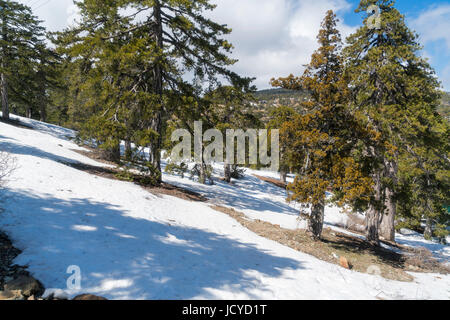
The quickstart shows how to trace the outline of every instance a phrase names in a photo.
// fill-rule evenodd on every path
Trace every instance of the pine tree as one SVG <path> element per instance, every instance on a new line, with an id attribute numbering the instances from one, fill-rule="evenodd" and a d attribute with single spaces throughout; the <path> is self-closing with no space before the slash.
<path id="1" fill-rule="evenodd" d="M 394 0 L 362 0 L 356 12 L 364 12 L 373 4 L 380 8 L 380 27 L 366 23 L 372 18 L 367 17 L 363 26 L 347 39 L 348 45 L 345 49 L 346 73 L 349 77 L 352 90 L 351 112 L 371 133 L 362 145 L 360 160 L 365 164 L 365 169 L 371 173 L 374 186 L 366 216 L 367 228 L 367 240 L 378 245 L 380 232 L 386 240 L 394 240 L 395 236 L 394 223 L 398 206 L 399 162 L 402 152 L 420 147 L 415 145 L 415 141 L 423 141 L 427 131 L 432 128 L 432 118 L 436 115 L 435 106 L 439 95 L 437 90 L 439 85 L 430 66 L 419 54 L 420 46 L 417 41 L 417 36 L 406 26 L 404 18 L 394 6 Z"/>
<path id="2" fill-rule="evenodd" d="M 447 127 L 444 134 L 435 137 L 437 141 L 441 143 L 439 150 L 442 152 L 438 154 L 428 146 L 420 148 L 415 148 L 409 153 L 403 153 L 399 162 L 399 198 L 398 213 L 400 218 L 399 228 L 404 227 L 423 231 L 426 239 L 431 239 L 434 235 L 444 241 L 446 237 L 449 233 L 447 229 L 450 221 L 450 215 L 447 209 L 450 197 L 450 165 L 443 155 L 449 155 L 449 130 L 448 125 L 442 123 L 441 129 Z M 425 229 L 421 230 L 423 221 L 425 221 Z"/>
<path id="3" fill-rule="evenodd" d="M 285 123 L 281 131 L 282 142 L 289 151 L 288 156 L 289 162 L 296 166 L 301 168 L 293 183 L 288 185 L 288 189 L 291 193 L 289 200 L 310 204 L 311 212 L 308 216 L 308 229 L 314 239 L 320 239 L 323 227 L 326 192 L 331 189 L 341 196 L 339 200 L 343 203 L 363 194 L 366 190 L 368 183 L 357 164 L 350 155 L 355 140 L 360 129 L 358 125 L 346 111 L 347 91 L 346 79 L 342 77 L 343 73 L 343 65 L 340 53 L 341 45 L 341 38 L 336 26 L 337 21 L 334 13 L 330 9 L 327 13 L 318 36 L 320 48 L 312 54 L 312 58 L 302 77 L 297 78 L 291 75 L 289 77 L 271 81 L 273 85 L 289 89 L 299 90 L 303 89 L 309 92 L 311 99 L 303 104 L 307 113 L 295 116 L 293 120 Z"/>
<path id="4" fill-rule="evenodd" d="M 259 127 L 259 121 L 249 112 L 250 108 L 250 103 L 256 101 L 251 92 L 242 91 L 241 88 L 237 88 L 232 86 L 222 86 L 206 94 L 205 97 L 208 107 L 202 116 L 209 129 L 210 128 L 215 128 L 222 131 L 224 138 L 226 134 L 226 130 L 231 129 L 237 130 L 240 129 L 253 129 Z M 237 166 L 226 162 L 226 153 L 224 153 L 224 181 L 230 184 L 233 173 L 237 171 Z M 226 138 L 223 145 L 226 149 Z"/>
<path id="5" fill-rule="evenodd" d="M 91 76 L 98 79 L 97 85 L 103 86 L 106 79 L 99 79 L 101 73 L 92 76 L 92 69 L 99 69 L 102 63 L 108 66 L 101 71 L 113 80 L 108 86 L 108 90 L 115 88 L 116 92 L 109 91 L 108 95 L 113 99 L 119 94 L 134 101 L 118 101 L 110 101 L 104 106 L 111 110 L 121 110 L 129 116 L 119 117 L 114 113 L 101 116 L 109 122 L 113 122 L 117 128 L 113 144 L 118 145 L 118 139 L 130 140 L 134 139 L 137 146 L 150 148 L 148 162 L 156 172 L 161 172 L 160 163 L 161 146 L 164 133 L 165 123 L 170 116 L 178 112 L 183 113 L 179 109 L 191 98 L 191 107 L 196 108 L 197 91 L 194 84 L 185 80 L 183 76 L 189 73 L 194 77 L 194 83 L 207 81 L 210 87 L 219 86 L 218 75 L 223 76 L 233 85 L 248 86 L 250 80 L 241 78 L 226 68 L 236 62 L 227 56 L 233 47 L 222 37 L 232 32 L 226 26 L 218 24 L 205 17 L 204 12 L 215 7 L 206 0 L 197 1 L 187 0 L 163 0 L 141 1 L 133 0 L 105 2 L 90 0 L 78 2 L 82 19 L 79 27 L 69 30 L 60 38 L 61 47 L 69 45 L 70 55 L 74 58 L 83 56 L 88 63 Z M 137 130 L 145 134 L 137 141 L 133 136 Z M 137 112 L 132 106 L 138 106 Z"/>
<path id="6" fill-rule="evenodd" d="M 285 123 L 292 121 L 297 113 L 293 108 L 285 106 L 281 106 L 276 108 L 275 108 L 269 112 L 269 117 L 270 119 L 267 125 L 267 129 L 271 130 L 276 129 L 282 128 Z M 280 181 L 286 184 L 287 175 L 291 170 L 291 163 L 289 163 L 288 158 L 289 151 L 288 148 L 288 144 L 284 143 L 280 145 Z"/>
<path id="7" fill-rule="evenodd" d="M 10 106 L 11 102 L 29 104 L 27 92 L 29 83 L 24 80 L 23 76 L 35 72 L 35 69 L 38 64 L 37 58 L 44 43 L 44 28 L 40 26 L 40 22 L 32 13 L 30 8 L 17 2 L 8 0 L 0 0 L 0 84 L 2 111 L 2 116 L 5 121 L 9 119 Z"/>

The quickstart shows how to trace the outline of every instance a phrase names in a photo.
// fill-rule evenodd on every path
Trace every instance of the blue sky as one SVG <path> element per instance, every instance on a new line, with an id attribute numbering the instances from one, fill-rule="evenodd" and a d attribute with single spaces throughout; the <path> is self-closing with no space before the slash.
<path id="1" fill-rule="evenodd" d="M 425 10 L 431 6 L 435 6 L 441 4 L 445 4 L 449 5 L 450 3 L 449 1 L 443 0 L 428 1 L 426 0 L 397 0 L 395 5 L 398 10 L 408 18 L 416 18 L 421 12 Z M 351 9 L 344 17 L 345 21 L 351 25 L 359 25 L 361 22 L 360 15 L 353 12 Z M 349 0 L 349 1 L 355 9 L 359 5 L 359 0 Z"/>
<path id="2" fill-rule="evenodd" d="M 232 68 L 242 75 L 256 77 L 255 83 L 260 90 L 270 87 L 269 82 L 272 77 L 286 76 L 291 73 L 298 74 L 303 72 L 303 65 L 308 63 L 311 55 L 317 47 L 316 36 L 325 13 L 329 9 L 334 9 L 341 21 L 340 28 L 345 38 L 362 23 L 361 14 L 354 13 L 360 0 L 211 0 L 217 4 L 217 9 L 209 15 L 216 21 L 229 25 L 233 30 L 229 40 L 235 45 L 233 57 L 240 61 Z M 406 17 L 408 25 L 419 33 L 421 42 L 424 46 L 423 55 L 429 58 L 430 63 L 435 69 L 446 91 L 450 91 L 450 0 L 396 0 L 396 6 Z M 72 0 L 15 0 L 31 6 L 49 30 L 56 31 L 65 28 L 77 18 L 77 9 Z"/>
<path id="3" fill-rule="evenodd" d="M 432 1 L 418 0 L 396 0 L 396 7 L 401 13 L 405 15 L 408 25 L 414 30 L 419 33 L 421 43 L 424 47 L 423 54 L 428 58 L 432 66 L 436 71 L 446 91 L 450 91 L 450 0 L 436 0 Z M 342 14 L 345 23 L 351 26 L 359 26 L 361 23 L 361 14 L 354 13 L 352 9 Z M 358 0 L 350 0 L 349 2 L 356 8 L 359 2 Z"/>

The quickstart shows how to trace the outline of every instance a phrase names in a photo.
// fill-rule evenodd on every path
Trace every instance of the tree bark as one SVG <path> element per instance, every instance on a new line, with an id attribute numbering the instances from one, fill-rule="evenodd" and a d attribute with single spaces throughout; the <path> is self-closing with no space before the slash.
<path id="1" fill-rule="evenodd" d="M 391 188 L 386 188 L 385 191 L 386 198 L 385 200 L 386 214 L 383 215 L 381 224 L 380 225 L 380 235 L 384 240 L 391 241 L 395 242 L 395 227 L 396 207 L 396 203 L 394 197 L 394 193 L 389 189 Z"/>
<path id="2" fill-rule="evenodd" d="M 321 203 L 314 204 L 312 205 L 311 210 L 311 214 L 308 221 L 308 230 L 312 237 L 316 240 L 320 239 L 322 234 L 323 229 L 324 217 L 324 210 L 325 208 L 324 201 L 319 202 Z"/>
<path id="3" fill-rule="evenodd" d="M 5 121 L 10 119 L 9 111 L 8 88 L 7 77 L 5 73 L 0 74 L 0 89 L 2 109 L 2 117 Z M 4 10 L 0 10 L 1 17 L 2 21 L 2 40 L 7 42 L 7 23 L 5 15 L 2 14 Z M 7 51 L 7 45 L 3 45 L 1 49 L 1 65 L 3 69 L 5 66 L 5 61 L 7 54 L 6 49 Z"/>
<path id="4" fill-rule="evenodd" d="M 46 109 L 46 107 L 44 103 L 41 103 L 40 110 L 40 121 L 42 122 L 46 122 L 47 118 Z"/>
<path id="5" fill-rule="evenodd" d="M 151 154 L 150 159 L 152 166 L 159 172 L 161 172 L 161 157 L 162 135 L 162 113 L 163 79 L 161 61 L 156 61 L 154 69 L 154 85 L 155 93 L 160 96 L 160 104 L 151 123 L 151 129 L 155 131 L 158 135 L 150 149 Z M 155 38 L 158 48 L 163 52 L 163 30 L 161 10 L 161 4 L 159 0 L 155 0 L 153 7 L 153 20 L 155 24 Z M 161 183 L 163 178 L 159 175 L 157 183 Z"/>
<path id="6" fill-rule="evenodd" d="M 224 181 L 228 183 L 232 182 L 231 181 L 231 165 L 227 163 L 225 163 L 224 166 Z"/>
<path id="7" fill-rule="evenodd" d="M 287 173 L 283 170 L 281 170 L 280 175 L 280 180 L 281 182 L 286 184 L 287 182 Z"/>
<path id="8" fill-rule="evenodd" d="M 115 163 L 120 163 L 120 144 L 118 144 L 113 147 L 106 149 L 105 148 L 102 152 L 102 158 L 108 161 L 111 161 Z"/>
<path id="9" fill-rule="evenodd" d="M 131 142 L 129 140 L 125 140 L 125 157 L 127 160 L 131 160 L 132 152 Z"/>
<path id="10" fill-rule="evenodd" d="M 206 178 L 207 180 L 206 173 L 206 164 L 202 163 L 200 166 L 199 171 L 199 182 L 202 184 L 206 184 Z"/>
<path id="11" fill-rule="evenodd" d="M 428 240 L 432 239 L 433 233 L 432 227 L 433 227 L 432 219 L 428 217 L 426 220 L 426 225 L 424 233 L 424 238 Z"/>
<path id="12" fill-rule="evenodd" d="M 377 246 L 379 245 L 379 234 L 380 218 L 383 211 L 381 208 L 381 196 L 382 192 L 381 187 L 381 181 L 380 174 L 378 173 L 374 174 L 375 189 L 375 194 L 374 198 L 369 205 L 369 209 L 366 214 L 366 240 L 370 243 Z"/>
<path id="13" fill-rule="evenodd" d="M 392 181 L 393 186 L 385 188 L 385 199 L 386 215 L 382 215 L 382 221 L 380 227 L 380 234 L 383 239 L 389 241 L 395 242 L 395 220 L 397 212 L 397 205 L 395 197 L 395 192 L 393 189 L 397 181 L 398 167 L 396 161 L 385 161 L 385 169 L 387 174 Z"/>
<path id="14" fill-rule="evenodd" d="M 6 76 L 3 72 L 0 77 L 0 83 L 2 110 L 2 117 L 5 121 L 10 119 L 9 112 L 8 90 L 7 87 L 7 78 Z"/>

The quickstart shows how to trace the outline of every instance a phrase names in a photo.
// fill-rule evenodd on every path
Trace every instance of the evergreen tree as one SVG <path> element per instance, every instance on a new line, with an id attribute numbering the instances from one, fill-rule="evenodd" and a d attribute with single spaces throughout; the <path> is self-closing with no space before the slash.
<path id="1" fill-rule="evenodd" d="M 270 119 L 267 125 L 267 129 L 271 130 L 278 129 L 282 128 L 285 123 L 292 121 L 297 113 L 293 108 L 285 106 L 281 106 L 276 108 L 275 108 L 269 112 L 269 117 Z M 292 163 L 289 163 L 287 156 L 289 154 L 288 145 L 283 142 L 280 146 L 280 181 L 286 184 L 287 175 L 290 171 Z"/>
<path id="2" fill-rule="evenodd" d="M 192 108 L 196 107 L 198 92 L 196 86 L 182 78 L 189 73 L 195 79 L 194 83 L 207 81 L 211 87 L 219 85 L 218 75 L 223 76 L 234 85 L 247 87 L 250 80 L 241 78 L 226 68 L 236 62 L 227 56 L 233 47 L 222 37 L 232 31 L 225 26 L 218 24 L 205 17 L 204 11 L 215 9 L 208 1 L 164 0 L 139 1 L 132 0 L 100 2 L 93 0 L 85 0 L 77 3 L 82 18 L 79 26 L 61 34 L 59 40 L 60 48 L 69 48 L 65 51 L 75 60 L 82 57 L 87 65 L 88 78 L 92 80 L 91 94 L 98 90 L 101 97 L 108 97 L 91 123 L 94 131 L 98 128 L 104 128 L 107 121 L 110 129 L 103 132 L 108 140 L 102 144 L 116 150 L 120 139 L 127 141 L 133 139 L 137 147 L 150 147 L 147 164 L 156 172 L 160 172 L 160 156 L 165 124 L 170 115 L 176 114 L 189 100 Z"/>
<path id="3" fill-rule="evenodd" d="M 30 74 L 35 74 L 39 62 L 38 58 L 44 45 L 44 28 L 40 26 L 40 22 L 32 13 L 30 8 L 17 2 L 8 0 L 0 0 L 0 88 L 3 119 L 8 120 L 9 116 L 11 103 L 22 104 L 29 104 L 29 83 L 27 80 Z"/>
<path id="4" fill-rule="evenodd" d="M 282 142 L 289 151 L 288 158 L 293 165 L 302 168 L 293 183 L 288 185 L 288 190 L 292 192 L 288 199 L 311 205 L 311 211 L 308 216 L 308 229 L 314 239 L 320 239 L 323 227 L 326 192 L 331 189 L 339 196 L 342 203 L 364 194 L 369 184 L 351 156 L 352 148 L 360 130 L 357 122 L 353 121 L 345 106 L 347 99 L 347 86 L 346 79 L 342 77 L 343 73 L 343 63 L 340 55 L 341 43 L 341 38 L 336 26 L 336 16 L 330 9 L 327 13 L 318 36 L 320 47 L 314 54 L 302 77 L 298 78 L 291 76 L 272 81 L 272 85 L 297 90 L 305 89 L 310 93 L 311 99 L 303 104 L 306 111 L 305 115 L 298 115 L 291 121 L 285 123 L 281 129 Z"/>
<path id="5" fill-rule="evenodd" d="M 209 128 L 215 128 L 221 131 L 225 138 L 226 130 L 231 129 L 237 130 L 240 129 L 251 129 L 258 128 L 260 124 L 258 120 L 248 112 L 250 109 L 250 103 L 255 100 L 251 93 L 243 91 L 239 88 L 231 86 L 222 86 L 206 94 L 205 98 L 208 102 L 208 108 L 203 116 Z M 237 171 L 237 166 L 226 162 L 226 154 L 224 154 L 224 181 L 230 183 L 233 173 Z M 226 140 L 224 146 L 226 149 Z"/>
<path id="6" fill-rule="evenodd" d="M 439 85 L 430 66 L 419 54 L 420 46 L 417 41 L 417 36 L 406 26 L 404 18 L 394 6 L 394 0 L 362 0 L 356 12 L 365 12 L 372 4 L 380 7 L 380 28 L 367 24 L 369 17 L 365 19 L 365 24 L 347 39 L 348 45 L 345 49 L 346 73 L 350 79 L 352 94 L 351 112 L 370 133 L 362 145 L 360 159 L 365 165 L 365 169 L 371 174 L 374 186 L 366 215 L 367 229 L 367 240 L 378 245 L 380 231 L 384 239 L 394 240 L 395 236 L 394 223 L 398 206 L 399 162 L 402 152 L 423 147 L 416 142 L 425 143 L 428 131 L 433 131 L 433 119 L 436 115 L 435 109 L 439 95 L 437 89 Z"/>

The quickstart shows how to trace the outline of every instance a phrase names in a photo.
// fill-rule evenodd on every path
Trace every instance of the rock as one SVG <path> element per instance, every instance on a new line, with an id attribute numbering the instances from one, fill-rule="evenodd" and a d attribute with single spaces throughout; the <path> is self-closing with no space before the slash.
<path id="1" fill-rule="evenodd" d="M 93 295 L 89 294 L 81 294 L 83 295 L 79 295 L 72 299 L 73 300 L 81 300 L 85 301 L 90 300 L 109 300 L 103 297 Z"/>
<path id="2" fill-rule="evenodd" d="M 348 261 L 345 257 L 341 256 L 339 260 L 339 263 L 341 267 L 345 268 L 350 270 L 350 265 Z"/>
<path id="3" fill-rule="evenodd" d="M 419 267 L 412 265 L 408 265 L 408 268 L 411 270 L 415 271 L 419 271 L 421 269 Z"/>
<path id="4" fill-rule="evenodd" d="M 22 295 L 20 291 L 13 291 L 7 290 L 5 289 L 4 291 L 0 291 L 0 301 L 3 300 L 24 300 L 24 298 Z"/>
<path id="5" fill-rule="evenodd" d="M 5 290 L 14 291 L 20 291 L 23 296 L 27 297 L 34 296 L 41 296 L 45 291 L 41 283 L 32 277 L 23 275 L 15 279 L 6 283 L 4 286 Z"/>

